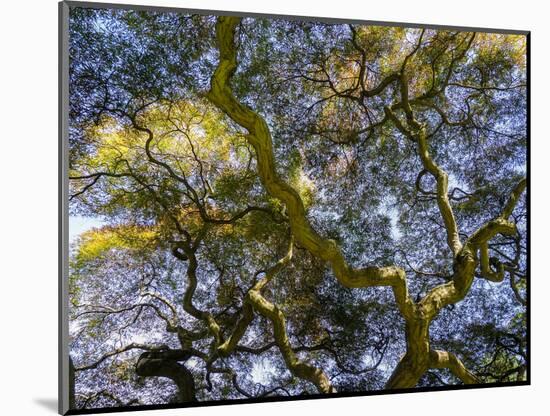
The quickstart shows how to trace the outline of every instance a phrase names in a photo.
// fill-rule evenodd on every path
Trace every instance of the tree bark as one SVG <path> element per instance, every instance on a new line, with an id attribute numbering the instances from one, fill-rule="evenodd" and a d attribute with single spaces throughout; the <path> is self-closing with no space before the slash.
<path id="1" fill-rule="evenodd" d="M 400 107 L 405 111 L 406 125 L 398 118 L 390 107 L 385 107 L 385 114 L 403 134 L 417 144 L 420 158 L 425 170 L 435 178 L 437 204 L 447 232 L 447 243 L 453 254 L 455 272 L 451 281 L 433 288 L 418 304 L 412 301 L 408 291 L 405 271 L 398 266 L 354 268 L 346 261 L 339 246 L 332 240 L 324 238 L 310 225 L 302 199 L 298 193 L 278 175 L 271 135 L 266 121 L 258 114 L 237 100 L 231 90 L 231 80 L 237 68 L 237 48 L 234 37 L 240 18 L 223 16 L 218 18 L 216 25 L 216 36 L 220 57 L 218 65 L 211 79 L 211 86 L 206 97 L 234 121 L 248 131 L 247 140 L 255 150 L 259 177 L 268 194 L 278 199 L 286 206 L 292 233 L 298 243 L 312 254 L 328 263 L 337 279 L 342 285 L 352 288 L 379 286 L 391 286 L 397 305 L 406 322 L 407 350 L 387 383 L 387 388 L 413 388 L 420 378 L 432 365 L 439 369 L 443 365 L 471 380 L 462 369 L 454 355 L 447 355 L 446 362 L 430 359 L 429 326 L 442 308 L 462 300 L 467 294 L 473 281 L 478 263 L 477 252 L 482 248 L 482 257 L 486 254 L 483 250 L 484 244 L 497 233 L 509 234 L 515 232 L 515 226 L 507 220 L 526 185 L 525 179 L 515 187 L 501 215 L 481 227 L 462 244 L 457 223 L 448 196 L 448 174 L 431 158 L 425 126 L 415 119 L 408 97 L 408 82 L 405 70 L 408 57 L 404 61 L 400 76 L 393 81 L 400 82 L 401 100 Z M 281 322 L 284 328 L 284 318 L 278 309 L 252 290 L 250 298 L 255 309 L 269 317 L 278 331 L 282 333 Z"/>
<path id="2" fill-rule="evenodd" d="M 192 374 L 185 366 L 161 351 L 157 352 L 145 352 L 140 356 L 136 365 L 136 372 L 139 376 L 148 377 L 163 377 L 171 379 L 178 386 L 178 401 L 183 402 L 187 402 L 196 401 L 196 395 L 194 379 Z"/>

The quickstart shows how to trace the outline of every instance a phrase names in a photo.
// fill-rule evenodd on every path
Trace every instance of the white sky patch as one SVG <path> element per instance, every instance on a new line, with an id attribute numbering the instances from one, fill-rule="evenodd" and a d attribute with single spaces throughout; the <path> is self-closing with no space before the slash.
<path id="1" fill-rule="evenodd" d="M 399 214 L 397 210 L 397 209 L 388 207 L 386 211 L 389 217 L 391 225 L 391 235 L 394 240 L 399 240 L 402 236 L 398 226 L 398 218 Z"/>
<path id="2" fill-rule="evenodd" d="M 395 196 L 388 196 L 386 200 L 382 204 L 379 210 L 379 212 L 388 216 L 390 221 L 391 229 L 391 237 L 396 241 L 400 240 L 402 236 L 401 232 L 400 232 L 398 223 L 399 217 L 399 211 L 394 207 L 395 201 Z"/>
<path id="3" fill-rule="evenodd" d="M 93 228 L 101 227 L 105 222 L 100 218 L 77 216 L 69 216 L 69 242 L 71 245 L 75 241 L 78 236 L 87 231 Z"/>
<path id="4" fill-rule="evenodd" d="M 269 359 L 260 359 L 254 363 L 251 373 L 252 379 L 254 383 L 259 383 L 264 385 L 269 383 L 272 378 L 275 374 L 275 370 L 271 363 L 270 363 Z"/>

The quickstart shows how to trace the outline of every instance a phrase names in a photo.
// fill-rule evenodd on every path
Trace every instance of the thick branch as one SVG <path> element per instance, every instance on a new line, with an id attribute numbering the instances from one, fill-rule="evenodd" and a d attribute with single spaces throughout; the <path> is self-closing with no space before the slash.
<path id="1" fill-rule="evenodd" d="M 462 247 L 455 218 L 448 197 L 448 174 L 434 162 L 429 153 L 425 130 L 421 130 L 417 137 L 418 139 L 418 149 L 420 157 L 424 167 L 436 180 L 437 203 L 444 222 L 447 235 L 447 242 L 454 255 L 458 254 Z"/>
<path id="2" fill-rule="evenodd" d="M 231 119 L 248 131 L 247 140 L 255 148 L 259 176 L 267 192 L 284 203 L 288 211 L 292 232 L 298 243 L 319 258 L 329 263 L 336 277 L 345 287 L 392 286 L 398 304 L 403 314 L 411 314 L 413 306 L 407 290 L 404 271 L 397 267 L 372 267 L 357 269 L 350 267 L 344 258 L 341 250 L 334 241 L 321 237 L 312 227 L 307 218 L 304 204 L 296 190 L 278 176 L 270 131 L 264 119 L 252 110 L 239 102 L 232 94 L 230 82 L 237 67 L 237 51 L 234 39 L 236 27 L 239 23 L 239 17 L 218 17 L 216 33 L 220 57 L 218 66 L 211 80 L 211 88 L 207 95 L 209 100 L 228 115 Z"/>
<path id="3" fill-rule="evenodd" d="M 290 262 L 292 255 L 292 250 L 293 240 L 291 239 L 290 246 L 287 254 L 272 267 L 266 271 L 266 276 L 256 283 L 248 292 L 245 300 L 258 312 L 272 322 L 273 326 L 275 341 L 281 353 L 288 368 L 293 375 L 311 382 L 315 385 L 320 393 L 331 393 L 336 391 L 328 378 L 322 370 L 300 360 L 296 355 L 290 343 L 286 330 L 286 323 L 284 314 L 277 306 L 269 302 L 262 296 L 261 291 L 271 280 L 280 269 Z"/>
<path id="4" fill-rule="evenodd" d="M 290 343 L 286 330 L 286 321 L 283 312 L 275 305 L 266 300 L 259 292 L 253 290 L 249 292 L 247 299 L 252 305 L 256 311 L 270 320 L 273 323 L 274 337 L 281 353 L 287 366 L 293 375 L 302 378 L 311 382 L 315 385 L 320 393 L 331 393 L 336 391 L 328 378 L 322 370 L 300 360 L 296 355 Z"/>
<path id="5" fill-rule="evenodd" d="M 459 253 L 462 247 L 456 222 L 449 200 L 448 193 L 448 174 L 439 166 L 435 163 L 430 154 L 428 147 L 426 131 L 414 118 L 410 107 L 406 110 L 408 124 L 413 126 L 414 130 L 407 128 L 396 115 L 390 107 L 385 107 L 385 113 L 393 122 L 400 132 L 413 141 L 417 142 L 418 150 L 424 169 L 419 173 L 416 183 L 417 188 L 420 189 L 420 180 L 426 171 L 430 173 L 436 180 L 436 197 L 439 210 L 443 219 L 447 235 L 447 243 L 455 256 Z M 402 89 L 401 94 L 404 101 L 407 94 L 406 78 L 401 81 Z M 423 194 L 426 191 L 422 190 Z"/>
<path id="6" fill-rule="evenodd" d="M 507 202 L 501 214 L 501 218 L 507 219 L 512 213 L 521 195 L 526 188 L 527 184 L 527 179 L 523 177 L 513 189 Z"/>
<path id="7" fill-rule="evenodd" d="M 511 235 L 516 232 L 516 228 L 515 224 L 501 217 L 497 218 L 489 221 L 485 224 L 476 230 L 470 237 L 468 241 L 477 248 L 486 243 L 491 239 L 498 234 Z"/>
<path id="8" fill-rule="evenodd" d="M 185 311 L 195 318 L 206 323 L 211 333 L 215 338 L 217 346 L 220 342 L 220 328 L 211 313 L 200 310 L 193 304 L 193 298 L 198 284 L 196 273 L 198 266 L 198 262 L 195 253 L 195 248 L 191 246 L 190 242 L 181 242 L 179 246 L 185 254 L 185 256 L 177 255 L 178 252 L 173 250 L 173 254 L 178 258 L 182 260 L 185 259 L 188 261 L 187 273 L 188 281 L 188 285 L 184 294 L 182 304 Z"/>
<path id="9" fill-rule="evenodd" d="M 192 373 L 182 364 L 178 363 L 178 356 L 174 356 L 161 351 L 159 352 L 145 352 L 140 356 L 136 365 L 136 372 L 139 376 L 148 377 L 165 377 L 174 381 L 178 388 L 178 400 L 184 402 L 195 401 L 195 385 Z"/>
<path id="10" fill-rule="evenodd" d="M 448 368 L 452 373 L 466 384 L 479 384 L 480 380 L 472 373 L 468 370 L 466 368 L 460 359 L 454 354 L 446 351 L 436 350 L 430 350 L 430 368 Z"/>
<path id="11" fill-rule="evenodd" d="M 522 179 L 514 188 L 508 201 L 500 216 L 488 222 L 476 230 L 466 241 L 463 247 L 455 258 L 455 271 L 452 281 L 438 286 L 431 290 L 419 304 L 421 311 L 427 316 L 435 317 L 441 308 L 459 301 L 465 297 L 472 283 L 474 277 L 478 259 L 476 255 L 478 250 L 481 250 L 482 272 L 487 275 L 487 268 L 484 272 L 485 265 L 488 265 L 488 253 L 484 252 L 483 248 L 495 235 L 500 234 L 510 235 L 516 233 L 516 228 L 515 224 L 509 221 L 505 215 L 510 214 L 525 188 L 526 180 Z M 496 278 L 500 278 L 500 276 L 489 275 L 489 277 Z"/>
<path id="12" fill-rule="evenodd" d="M 496 272 L 492 270 L 489 257 L 488 246 L 488 242 L 484 242 L 480 244 L 480 259 L 481 273 L 484 278 L 493 282 L 501 282 L 504 278 L 505 269 L 503 263 L 498 262 L 498 269 Z"/>
<path id="13" fill-rule="evenodd" d="M 223 357 L 227 356 L 234 350 L 238 347 L 238 343 L 242 338 L 253 319 L 253 310 L 250 304 L 244 302 L 242 309 L 242 314 L 237 322 L 233 331 L 229 337 L 217 348 L 218 354 Z"/>

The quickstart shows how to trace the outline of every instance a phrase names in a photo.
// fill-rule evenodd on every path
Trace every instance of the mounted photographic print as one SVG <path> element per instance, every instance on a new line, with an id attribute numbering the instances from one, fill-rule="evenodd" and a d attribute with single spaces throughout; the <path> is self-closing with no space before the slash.
<path id="1" fill-rule="evenodd" d="M 529 384 L 529 123 L 528 32 L 486 29 L 72 2 L 60 2 L 60 413 L 84 413 L 366 395 Z"/>

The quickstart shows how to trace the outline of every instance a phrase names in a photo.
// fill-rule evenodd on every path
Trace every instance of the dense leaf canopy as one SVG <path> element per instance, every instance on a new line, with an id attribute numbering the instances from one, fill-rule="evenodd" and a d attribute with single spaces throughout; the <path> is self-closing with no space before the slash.
<path id="1" fill-rule="evenodd" d="M 527 244 L 526 165 L 526 38 L 520 35 L 260 18 L 228 18 L 160 12 L 72 8 L 70 18 L 70 215 L 95 219 L 97 226 L 79 235 L 71 245 L 70 280 L 71 363 L 74 367 L 74 407 L 83 408 L 296 395 L 526 380 L 527 360 L 526 329 Z"/>

